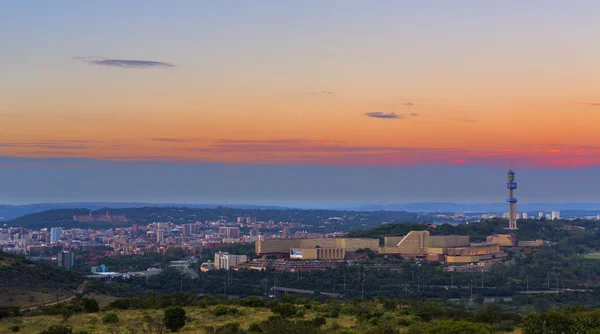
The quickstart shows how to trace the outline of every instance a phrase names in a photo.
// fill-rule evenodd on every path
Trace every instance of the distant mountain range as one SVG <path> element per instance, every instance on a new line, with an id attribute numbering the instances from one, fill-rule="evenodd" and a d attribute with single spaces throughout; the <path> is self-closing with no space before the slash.
<path id="1" fill-rule="evenodd" d="M 105 208 L 165 207 L 212 208 L 223 206 L 239 209 L 314 209 L 318 206 L 299 205 L 294 207 L 244 204 L 201 204 L 167 203 L 118 202 L 76 202 L 74 203 L 46 203 L 22 205 L 0 205 L 0 219 L 9 220 L 21 216 L 32 213 L 55 209 L 70 209 L 83 208 L 94 210 Z M 347 206 L 335 205 L 320 205 L 317 209 L 324 209 L 358 211 L 403 211 L 429 213 L 433 212 L 456 213 L 504 213 L 509 209 L 506 203 L 478 203 L 466 204 L 446 202 L 420 202 L 418 203 L 394 204 L 378 204 Z M 518 203 L 518 212 L 536 213 L 542 211 L 548 213 L 553 210 L 568 212 L 579 215 L 587 214 L 591 215 L 600 214 L 600 203 Z"/>

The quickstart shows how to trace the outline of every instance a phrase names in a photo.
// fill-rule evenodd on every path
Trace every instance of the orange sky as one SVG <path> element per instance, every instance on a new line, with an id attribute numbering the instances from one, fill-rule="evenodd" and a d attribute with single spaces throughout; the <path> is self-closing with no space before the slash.
<path id="1" fill-rule="evenodd" d="M 477 3 L 451 15 L 441 3 L 438 11 L 416 5 L 401 5 L 391 2 L 376 8 L 353 4 L 338 12 L 329 3 L 321 7 L 305 4 L 248 9 L 255 14 L 238 17 L 217 5 L 202 9 L 222 19 L 200 20 L 183 11 L 171 12 L 158 22 L 162 8 L 155 3 L 144 18 L 133 18 L 100 9 L 93 11 L 98 18 L 110 16 L 119 31 L 107 31 L 103 25 L 83 24 L 87 20 L 94 20 L 85 4 L 68 7 L 60 16 L 45 17 L 49 21 L 36 21 L 36 14 L 25 16 L 26 8 L 15 5 L 13 18 L 4 22 L 8 37 L 0 61 L 7 65 L 0 79 L 0 156 L 29 157 L 74 157 L 117 160 L 206 161 L 238 163 L 311 164 L 468 164 L 564 167 L 597 165 L 596 154 L 600 149 L 597 125 L 600 121 L 600 47 L 592 42 L 600 31 L 596 18 L 588 14 L 597 6 L 590 2 L 577 9 L 553 3 L 546 8 L 512 2 L 505 8 Z"/>

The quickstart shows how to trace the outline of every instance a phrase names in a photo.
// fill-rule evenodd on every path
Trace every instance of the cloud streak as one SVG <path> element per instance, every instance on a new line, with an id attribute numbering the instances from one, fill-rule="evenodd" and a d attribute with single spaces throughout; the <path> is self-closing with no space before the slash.
<path id="1" fill-rule="evenodd" d="M 121 68 L 137 68 L 141 69 L 154 68 L 169 68 L 177 66 L 167 62 L 144 60 L 118 59 L 111 59 L 100 57 L 91 57 L 83 58 L 79 57 L 78 59 L 87 63 L 91 65 L 102 66 L 114 67 Z"/>
<path id="2" fill-rule="evenodd" d="M 404 118 L 404 116 L 400 114 L 398 114 L 394 112 L 387 113 L 381 112 L 368 112 L 364 114 L 364 115 L 371 118 L 386 119 L 399 119 Z"/>
<path id="3" fill-rule="evenodd" d="M 596 107 L 600 107 L 600 102 L 584 102 L 582 103 L 578 103 L 576 104 L 582 105 Z"/>
<path id="4" fill-rule="evenodd" d="M 187 143 L 192 141 L 191 139 L 179 138 L 153 138 L 150 140 L 158 142 L 175 143 Z"/>

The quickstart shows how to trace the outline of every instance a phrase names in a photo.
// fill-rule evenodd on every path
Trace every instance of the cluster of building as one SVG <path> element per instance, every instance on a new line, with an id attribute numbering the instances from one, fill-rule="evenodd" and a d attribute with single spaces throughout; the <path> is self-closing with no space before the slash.
<path id="1" fill-rule="evenodd" d="M 486 242 L 476 243 L 471 242 L 469 236 L 450 235 L 446 236 L 431 236 L 429 231 L 412 231 L 404 236 L 398 237 L 384 237 L 384 245 L 380 247 L 378 239 L 348 238 L 281 239 L 257 240 L 255 247 L 255 252 L 264 257 L 274 257 L 282 259 L 313 260 L 323 260 L 327 261 L 354 258 L 358 251 L 368 249 L 379 254 L 392 255 L 423 260 L 443 262 L 449 264 L 462 264 L 501 261 L 508 255 L 502 250 L 507 247 L 538 247 L 543 244 L 543 240 L 529 241 L 518 241 L 513 234 L 498 234 L 487 237 Z"/>

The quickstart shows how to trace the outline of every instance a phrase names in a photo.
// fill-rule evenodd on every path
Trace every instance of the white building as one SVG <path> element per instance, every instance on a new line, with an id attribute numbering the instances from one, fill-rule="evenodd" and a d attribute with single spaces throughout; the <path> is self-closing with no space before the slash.
<path id="1" fill-rule="evenodd" d="M 63 228 L 57 227 L 53 227 L 51 228 L 50 237 L 50 242 L 52 243 L 59 242 L 61 237 L 62 229 Z"/>
<path id="2" fill-rule="evenodd" d="M 539 212 L 538 215 L 539 218 L 543 218 L 544 216 L 544 212 Z"/>
<path id="3" fill-rule="evenodd" d="M 246 255 L 231 255 L 225 252 L 217 252 L 215 254 L 214 263 L 215 269 L 227 269 L 236 267 L 239 264 L 247 262 L 248 260 Z"/>
<path id="4" fill-rule="evenodd" d="M 547 220 L 551 220 L 552 218 L 552 214 L 546 214 L 545 217 Z"/>
<path id="5" fill-rule="evenodd" d="M 522 219 L 528 219 L 528 213 L 524 212 L 523 214 L 522 212 Z"/>
<path id="6" fill-rule="evenodd" d="M 560 213 L 560 211 L 552 211 L 551 215 L 551 219 L 553 220 L 555 219 L 559 219 L 561 218 Z"/>

